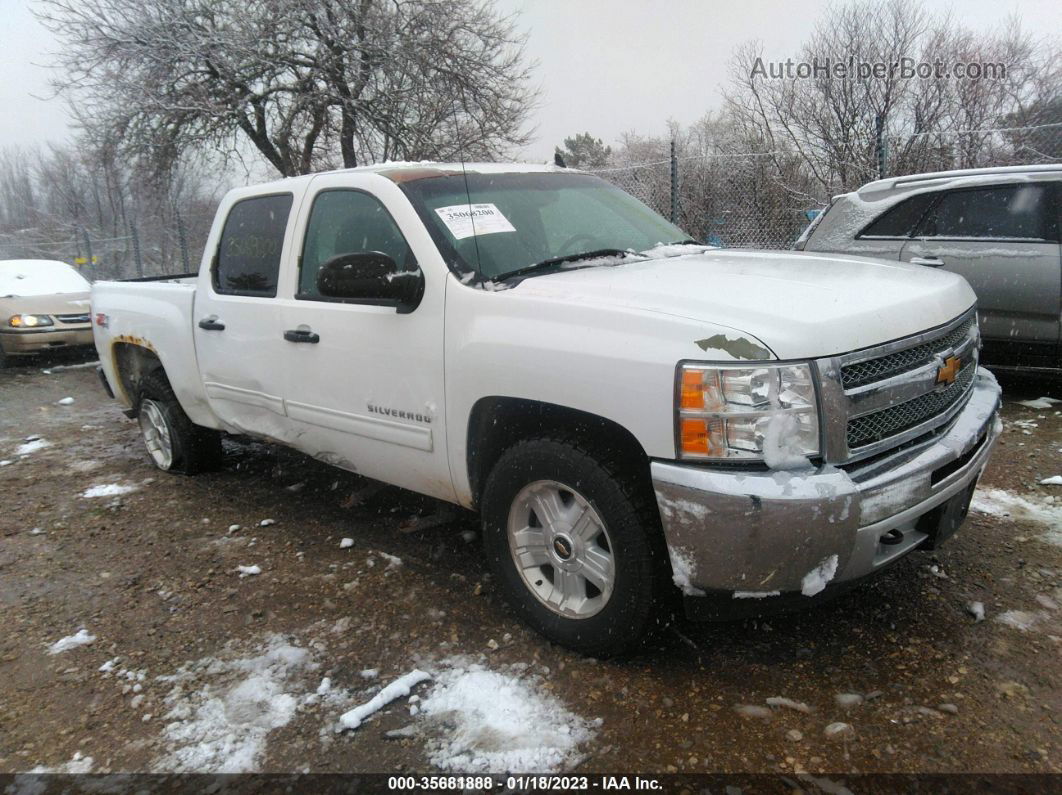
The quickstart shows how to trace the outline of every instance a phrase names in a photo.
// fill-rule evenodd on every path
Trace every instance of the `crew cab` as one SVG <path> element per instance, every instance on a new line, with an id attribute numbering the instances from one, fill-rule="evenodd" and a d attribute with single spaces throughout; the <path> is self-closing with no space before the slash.
<path id="1" fill-rule="evenodd" d="M 694 615 L 717 615 L 720 603 L 753 610 L 817 602 L 915 550 L 939 544 L 958 528 L 1000 428 L 998 383 L 978 365 L 979 339 L 974 294 L 962 277 L 903 263 L 805 253 L 716 250 L 701 245 L 634 198 L 592 175 L 552 167 L 494 164 L 386 164 L 293 178 L 230 191 L 219 205 L 197 276 L 153 283 L 97 282 L 93 287 L 94 330 L 105 386 L 139 423 L 149 455 L 160 469 L 191 474 L 220 465 L 222 432 L 290 446 L 329 464 L 481 512 L 485 555 L 514 610 L 548 638 L 591 655 L 612 655 L 630 648 L 666 619 L 674 596 Z"/>

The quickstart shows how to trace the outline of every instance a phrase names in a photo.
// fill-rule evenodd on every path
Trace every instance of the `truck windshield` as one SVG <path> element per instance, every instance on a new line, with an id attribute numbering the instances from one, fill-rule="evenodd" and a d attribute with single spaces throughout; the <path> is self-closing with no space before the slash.
<path id="1" fill-rule="evenodd" d="M 468 194 L 464 175 L 449 175 L 412 180 L 401 184 L 441 251 L 459 271 L 475 271 L 484 279 L 533 270 L 535 265 L 562 266 L 569 258 L 574 266 L 584 266 L 593 260 L 578 261 L 579 256 L 591 253 L 643 252 L 659 245 L 690 241 L 688 235 L 630 195 L 600 179 L 591 175 L 548 172 L 488 174 L 467 173 Z"/>

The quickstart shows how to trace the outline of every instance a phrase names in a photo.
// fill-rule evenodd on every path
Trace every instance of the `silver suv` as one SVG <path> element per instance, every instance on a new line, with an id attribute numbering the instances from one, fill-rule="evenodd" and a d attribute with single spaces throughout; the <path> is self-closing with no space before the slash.
<path id="1" fill-rule="evenodd" d="M 838 252 L 896 260 L 951 271 L 964 276 L 977 294 L 985 364 L 1001 369 L 1018 368 L 1062 375 L 1062 273 L 1059 230 L 1062 225 L 1062 164 L 949 171 L 891 178 L 869 183 L 855 192 L 837 196 L 800 237 L 795 247 L 805 251 Z"/>

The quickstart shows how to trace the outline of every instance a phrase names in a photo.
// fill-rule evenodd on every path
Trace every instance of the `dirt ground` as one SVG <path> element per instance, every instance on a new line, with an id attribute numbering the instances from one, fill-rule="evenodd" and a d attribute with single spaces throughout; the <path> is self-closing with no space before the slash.
<path id="1" fill-rule="evenodd" d="M 417 726 L 411 703 L 401 698 L 355 731 L 335 732 L 338 716 L 402 674 L 458 658 L 521 676 L 586 722 L 588 736 L 571 759 L 574 771 L 677 772 L 1061 772 L 1062 549 L 1047 537 L 1060 538 L 1062 487 L 1037 483 L 1062 471 L 1062 404 L 1035 410 L 1013 402 L 1062 391 L 1048 384 L 1006 382 L 1005 431 L 981 485 L 1026 497 L 1045 509 L 1039 520 L 974 512 L 956 537 L 938 552 L 912 554 L 874 581 L 821 607 L 797 614 L 725 624 L 676 624 L 656 646 L 630 660 L 606 662 L 585 659 L 550 644 L 518 623 L 499 598 L 482 562 L 475 516 L 266 445 L 228 440 L 225 471 L 193 478 L 162 475 L 150 465 L 135 427 L 101 391 L 93 369 L 37 360 L 0 373 L 0 461 L 0 544 L 0 773 L 66 765 L 91 757 L 93 772 L 180 769 L 182 740 L 167 728 L 182 700 L 222 690 L 242 664 L 278 638 L 311 654 L 314 663 L 284 675 L 285 692 L 314 693 L 323 676 L 331 679 L 331 695 L 303 699 L 288 720 L 262 723 L 252 733 L 264 748 L 255 765 L 265 771 L 437 771 L 429 753 L 446 724 Z M 84 628 L 95 641 L 52 655 L 51 644 Z M 131 487 L 127 493 L 87 498 L 85 490 L 106 484 Z M 966 608 L 973 601 L 983 602 L 986 618 L 977 622 Z M 772 697 L 787 697 L 807 709 L 765 704 Z M 831 739 L 824 728 L 837 721 L 851 726 Z M 38 449 L 19 456 L 18 448 L 36 435 Z M 240 576 L 238 566 L 259 566 L 261 574 Z"/>

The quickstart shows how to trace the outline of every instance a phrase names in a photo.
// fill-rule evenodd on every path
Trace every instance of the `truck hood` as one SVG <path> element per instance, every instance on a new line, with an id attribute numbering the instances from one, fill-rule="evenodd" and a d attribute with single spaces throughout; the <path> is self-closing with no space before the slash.
<path id="1" fill-rule="evenodd" d="M 779 359 L 813 358 L 849 352 L 924 331 L 955 318 L 975 303 L 975 293 L 960 276 L 926 267 L 859 257 L 798 252 L 718 250 L 570 270 L 529 278 L 514 288 L 526 298 L 539 297 L 552 303 L 607 306 L 636 312 L 651 312 L 704 322 L 708 326 L 724 326 L 740 332 L 737 337 L 714 335 L 695 341 L 708 359 L 765 358 L 757 340 Z"/>

